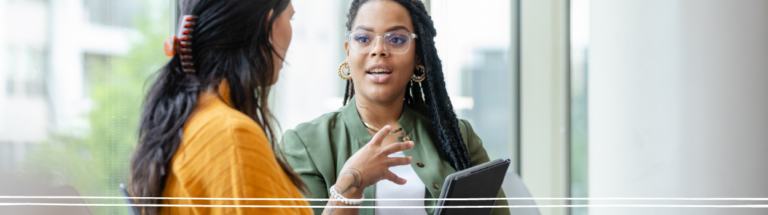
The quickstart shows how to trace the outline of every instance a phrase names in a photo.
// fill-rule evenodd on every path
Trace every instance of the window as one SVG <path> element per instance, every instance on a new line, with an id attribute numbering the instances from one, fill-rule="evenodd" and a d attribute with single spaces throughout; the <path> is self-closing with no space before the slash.
<path id="1" fill-rule="evenodd" d="M 570 158 L 570 187 L 571 197 L 580 198 L 584 198 L 589 197 L 588 175 L 589 171 L 588 166 L 588 125 L 587 86 L 588 64 L 587 65 L 589 46 L 589 0 L 571 0 L 570 16 L 571 68 L 570 81 L 571 91 L 570 100 L 571 134 L 570 147 L 571 151 Z M 584 207 L 580 208 L 575 207 L 571 209 L 571 214 L 576 215 L 588 214 L 588 208 Z M 572 204 L 589 204 L 587 200 L 572 201 Z"/>
<path id="2" fill-rule="evenodd" d="M 339 109 L 342 105 L 345 82 L 337 75 L 337 68 L 346 58 L 344 46 L 346 27 L 346 15 L 352 1 L 344 0 L 328 0 L 326 1 L 294 1 L 293 5 L 296 13 L 291 22 L 293 29 L 293 37 L 287 53 L 286 64 L 280 72 L 278 81 L 272 92 L 274 111 L 282 130 L 292 129 L 301 123 L 309 121 L 322 115 Z"/>
<path id="3" fill-rule="evenodd" d="M 454 1 L 447 0 L 430 0 L 431 13 L 437 32 L 435 40 L 439 56 L 442 61 L 446 85 L 458 117 L 468 120 L 477 134 L 481 138 L 490 158 L 509 158 L 514 161 L 507 174 L 516 172 L 517 149 L 516 130 L 516 94 L 515 69 L 513 59 L 515 52 L 512 45 L 515 29 L 513 23 L 513 1 L 503 0 Z"/>
<path id="4" fill-rule="evenodd" d="M 12 96 L 21 96 L 40 97 L 44 95 L 45 91 L 45 78 L 44 74 L 45 62 L 46 59 L 44 50 L 27 45 L 21 44 L 14 44 L 8 46 L 8 52 L 9 60 L 8 60 L 6 77 L 7 83 L 7 93 Z"/>
<path id="5" fill-rule="evenodd" d="M 85 7 L 84 15 L 89 22 L 93 24 L 124 27 L 131 27 L 135 24 L 133 19 L 137 16 L 141 5 L 134 1 L 118 0 L 83 0 Z"/>
<path id="6" fill-rule="evenodd" d="M 145 80 L 167 60 L 161 47 L 171 31 L 168 24 L 173 0 L 140 0 L 136 1 L 118 0 L 70 0 L 50 1 L 28 0 L 0 1 L 0 28 L 9 29 L 0 33 L 0 83 L 2 83 L 0 104 L 0 172 L 10 171 L 14 174 L 0 175 L 31 176 L 42 179 L 55 186 L 72 186 L 83 196 L 121 196 L 117 191 L 118 184 L 127 182 L 129 158 L 135 145 L 139 106 L 142 102 Z M 124 207 L 91 207 L 93 214 L 125 214 Z M 121 200 L 85 200 L 92 203 L 121 203 Z"/>

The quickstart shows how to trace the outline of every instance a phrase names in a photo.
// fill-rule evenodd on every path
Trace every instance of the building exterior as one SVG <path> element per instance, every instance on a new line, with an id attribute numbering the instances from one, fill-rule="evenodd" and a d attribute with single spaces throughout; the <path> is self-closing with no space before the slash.
<path id="1" fill-rule="evenodd" d="M 14 164 L 24 162 L 24 154 L 38 143 L 49 140 L 50 136 L 57 133 L 63 133 L 82 136 L 89 126 L 85 116 L 90 107 L 84 69 L 87 58 L 107 58 L 126 54 L 130 48 L 131 40 L 140 36 L 131 26 L 131 17 L 138 7 L 139 2 L 110 0 L 0 0 L 0 154 L 0 170 L 14 170 Z"/>

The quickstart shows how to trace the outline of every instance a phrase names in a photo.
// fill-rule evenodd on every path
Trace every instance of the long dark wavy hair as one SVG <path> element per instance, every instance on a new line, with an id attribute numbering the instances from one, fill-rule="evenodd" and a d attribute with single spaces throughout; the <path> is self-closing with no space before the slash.
<path id="1" fill-rule="evenodd" d="M 416 55 L 419 60 L 426 69 L 426 79 L 420 83 L 411 81 L 406 85 L 407 90 L 404 99 L 407 104 L 420 103 L 426 103 L 430 110 L 430 120 L 448 160 L 456 170 L 462 170 L 472 166 L 469 154 L 461 136 L 457 118 L 452 106 L 445 84 L 441 61 L 438 57 L 434 41 L 436 33 L 433 22 L 422 2 L 418 0 L 391 0 L 398 3 L 407 9 L 409 13 L 418 38 L 415 39 Z M 347 15 L 348 19 L 346 24 L 347 30 L 351 30 L 359 8 L 370 0 L 354 0 Z M 348 99 L 355 95 L 354 84 L 351 79 L 347 81 L 343 103 L 346 105 Z M 421 71 L 415 70 L 415 75 L 422 75 Z"/>
<path id="2" fill-rule="evenodd" d="M 190 41 L 195 70 L 195 74 L 185 74 L 182 68 L 181 56 L 177 52 L 164 67 L 159 70 L 145 98 L 139 126 L 139 141 L 131 160 L 129 191 L 135 197 L 162 197 L 170 167 L 170 161 L 181 144 L 183 128 L 195 110 L 200 94 L 210 91 L 218 93 L 222 81 L 226 80 L 230 89 L 229 94 L 233 107 L 251 118 L 263 129 L 274 149 L 275 143 L 274 118 L 267 104 L 270 88 L 275 76 L 273 53 L 281 59 L 268 39 L 274 21 L 287 7 L 291 0 L 185 0 L 181 4 L 183 14 L 198 16 Z M 306 191 L 306 186 L 284 160 L 284 155 L 275 149 L 279 164 L 298 189 Z M 136 199 L 137 204 L 158 204 L 162 200 L 152 199 Z M 143 214 L 158 214 L 158 207 L 146 207 L 141 210 Z M 268 17 L 270 10 L 274 10 L 273 15 Z"/>

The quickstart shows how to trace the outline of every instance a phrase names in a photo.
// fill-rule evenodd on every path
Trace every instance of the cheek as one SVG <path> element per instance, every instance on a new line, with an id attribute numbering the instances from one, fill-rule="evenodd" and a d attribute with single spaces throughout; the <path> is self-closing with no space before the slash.
<path id="1" fill-rule="evenodd" d="M 410 55 L 406 56 L 403 56 L 403 59 L 398 62 L 402 62 L 398 65 L 398 70 L 401 71 L 399 74 L 402 79 L 410 79 L 410 78 L 413 74 L 414 69 L 416 65 L 415 56 Z"/>
<path id="2" fill-rule="evenodd" d="M 286 47 L 288 47 L 290 44 L 292 40 L 292 26 L 290 22 L 291 21 L 287 21 L 286 36 L 285 38 L 287 39 L 286 43 Z"/>
<path id="3" fill-rule="evenodd" d="M 275 24 L 275 29 L 273 33 L 274 36 L 273 41 L 275 48 L 282 52 L 286 52 L 291 42 L 292 38 L 292 27 L 289 21 L 282 21 Z"/>
<path id="4" fill-rule="evenodd" d="M 350 69 L 353 75 L 363 75 L 365 70 L 363 67 L 364 67 L 365 63 L 365 58 L 357 55 L 349 55 L 348 57 Z"/>

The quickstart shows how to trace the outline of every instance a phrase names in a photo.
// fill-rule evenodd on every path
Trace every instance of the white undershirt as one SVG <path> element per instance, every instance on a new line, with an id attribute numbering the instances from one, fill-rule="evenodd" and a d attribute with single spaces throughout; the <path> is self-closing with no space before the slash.
<path id="1" fill-rule="evenodd" d="M 400 198 L 425 198 L 425 185 L 418 176 L 411 165 L 403 165 L 399 166 L 391 167 L 388 169 L 398 176 L 407 180 L 406 184 L 402 185 L 398 185 L 388 180 L 383 180 L 376 183 L 375 197 L 376 199 L 383 198 L 389 199 Z M 426 210 L 422 208 L 391 209 L 387 208 L 375 208 L 375 215 L 427 215 Z M 424 201 L 375 201 L 376 206 L 424 206 Z M 402 151 L 389 155 L 389 157 L 405 157 Z"/>

